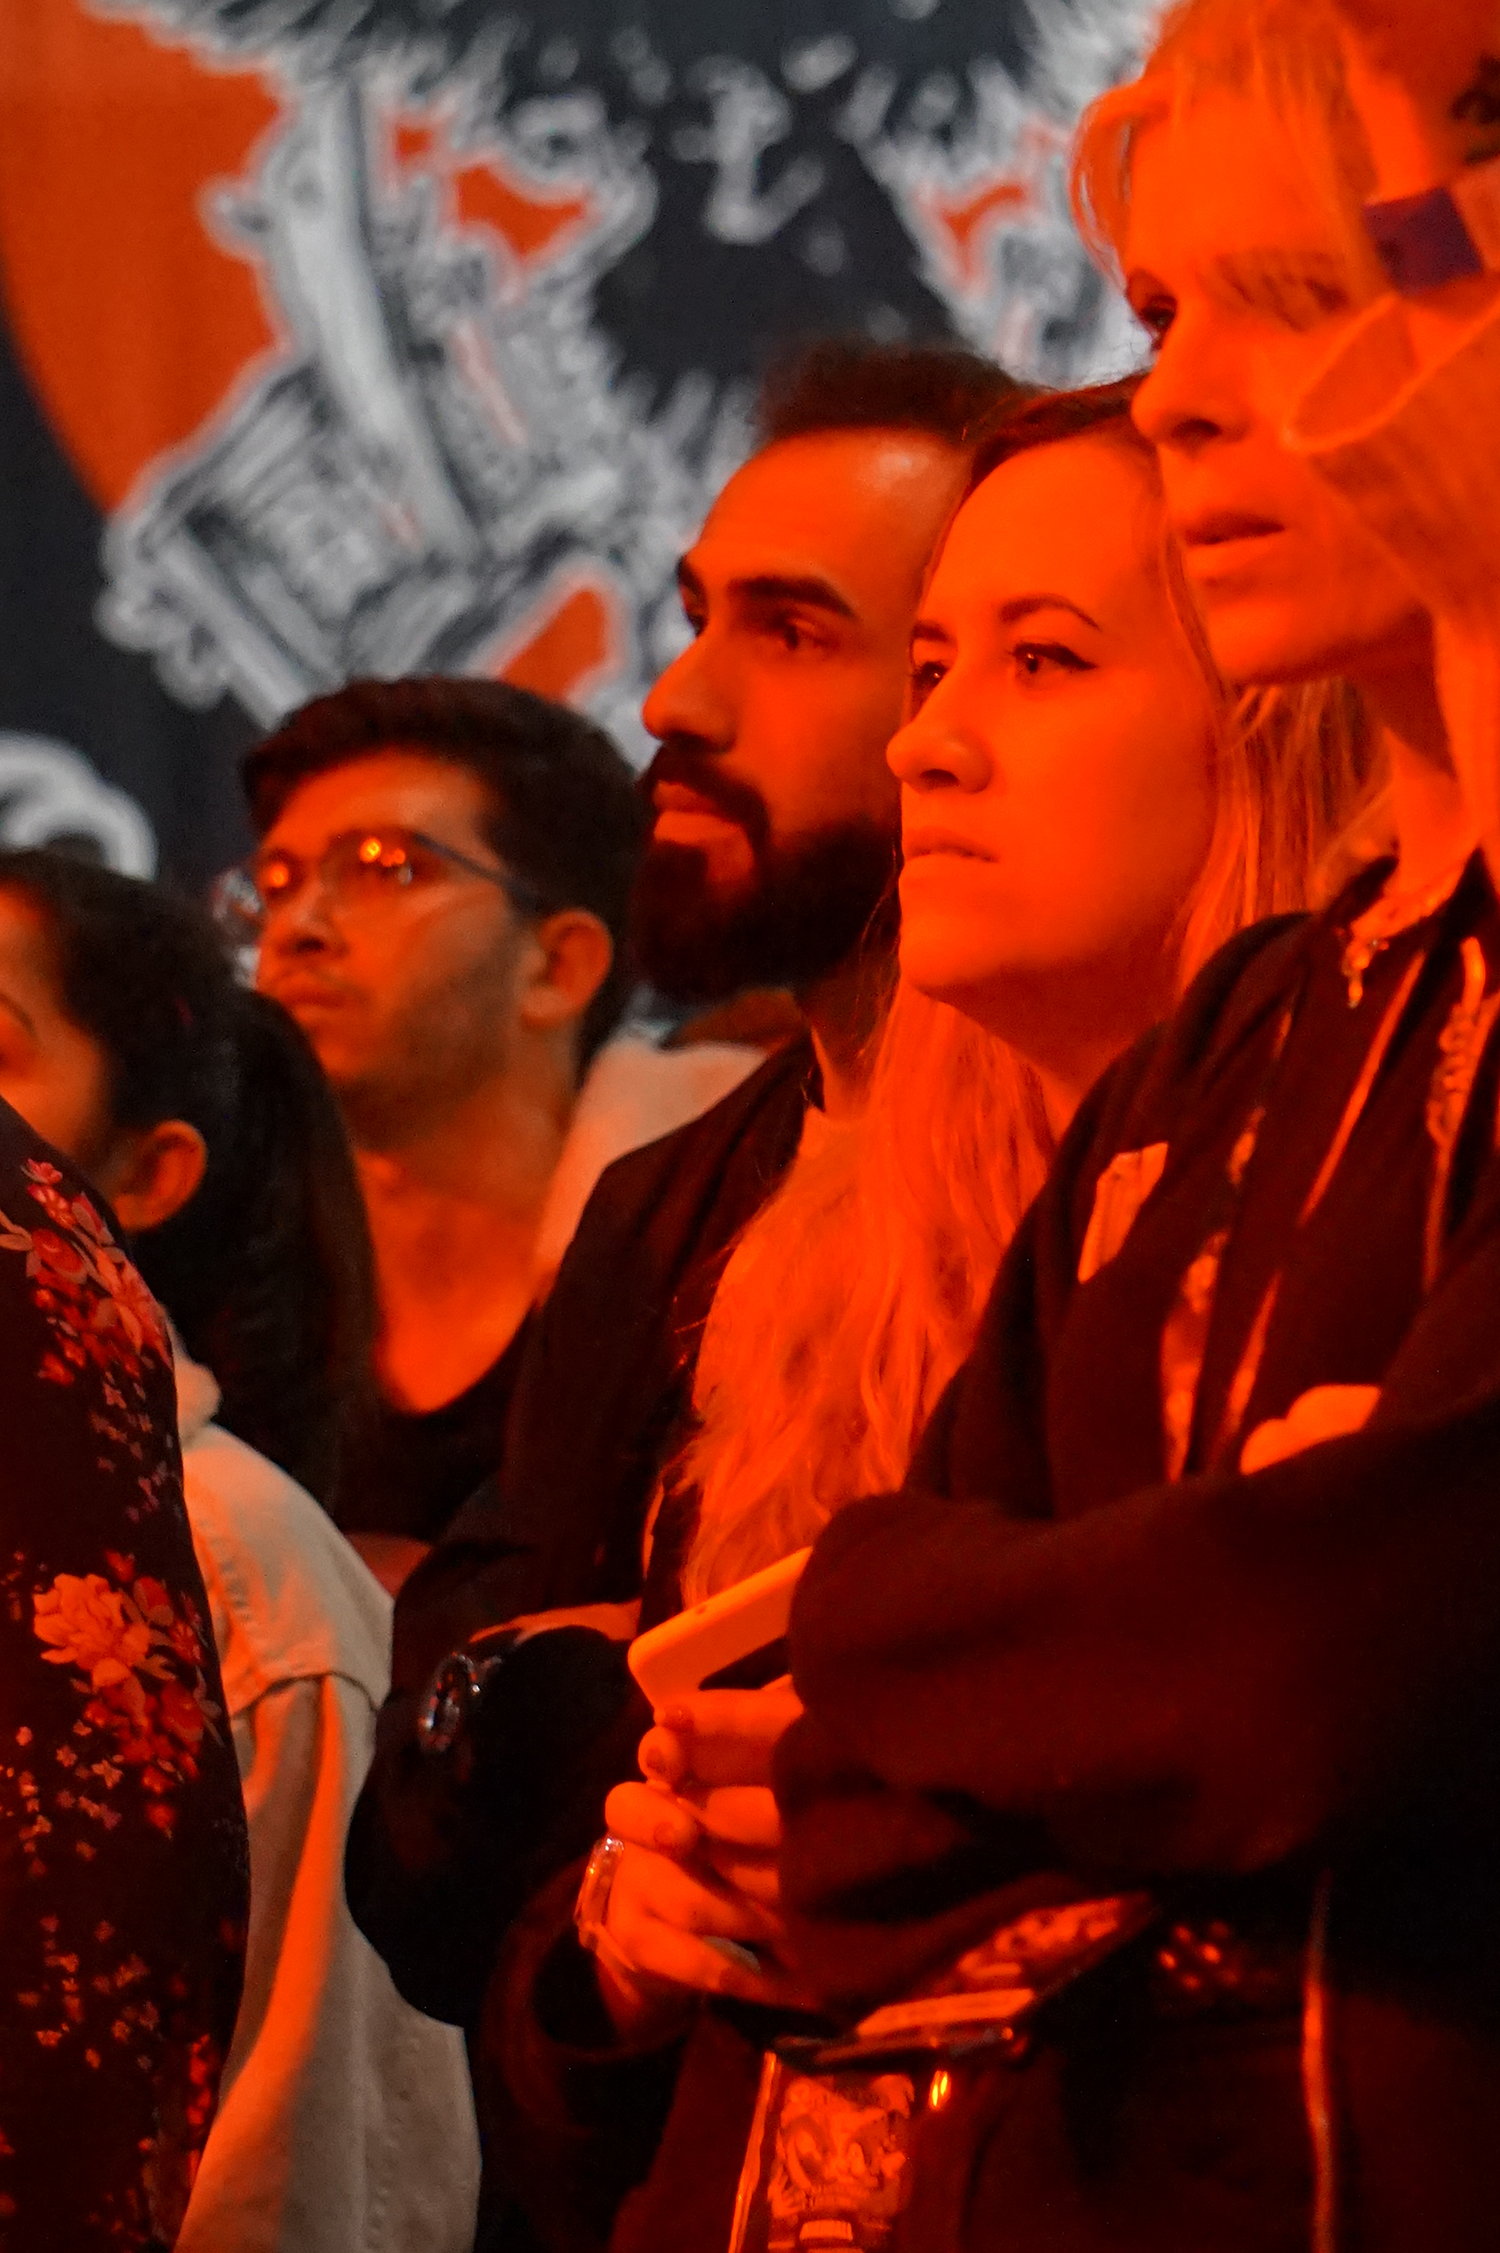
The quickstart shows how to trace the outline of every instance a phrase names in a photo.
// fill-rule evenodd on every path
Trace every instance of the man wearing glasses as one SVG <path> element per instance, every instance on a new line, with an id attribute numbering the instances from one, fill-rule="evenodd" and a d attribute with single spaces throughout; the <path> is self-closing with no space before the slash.
<path id="1" fill-rule="evenodd" d="M 244 774 L 260 846 L 223 892 L 258 949 L 257 983 L 295 1016 L 327 1071 L 351 1134 L 370 1223 L 380 1318 L 376 1403 L 348 1446 L 333 1513 L 388 1585 L 396 1585 L 498 1458 L 518 1334 L 534 1294 L 537 1234 L 584 1070 L 619 1018 L 629 988 L 620 943 L 643 819 L 629 768 L 605 735 L 582 717 L 516 688 L 480 680 L 360 681 L 304 707 L 249 756 Z"/>

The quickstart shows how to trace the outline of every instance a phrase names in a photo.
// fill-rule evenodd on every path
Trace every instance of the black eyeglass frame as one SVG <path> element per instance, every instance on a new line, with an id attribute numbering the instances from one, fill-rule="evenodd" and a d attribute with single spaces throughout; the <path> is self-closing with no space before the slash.
<path id="1" fill-rule="evenodd" d="M 505 868 L 479 862 L 462 850 L 407 824 L 373 824 L 345 832 L 316 858 L 301 865 L 313 874 L 326 864 L 332 847 L 354 840 L 377 837 L 419 846 L 434 857 L 502 890 L 518 913 L 536 919 L 556 910 L 535 887 Z M 221 876 L 214 887 L 214 910 L 221 922 L 258 935 L 263 931 L 269 909 L 251 859 L 235 865 Z"/>

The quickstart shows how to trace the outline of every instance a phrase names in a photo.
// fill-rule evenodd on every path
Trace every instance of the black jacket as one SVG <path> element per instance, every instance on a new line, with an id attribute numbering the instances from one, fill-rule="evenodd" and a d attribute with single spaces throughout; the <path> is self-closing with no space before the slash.
<path id="1" fill-rule="evenodd" d="M 1298 1223 L 1379 1013 L 1430 931 L 1392 944 L 1356 1017 L 1342 993 L 1336 914 L 1300 930 L 1250 933 L 1210 967 L 1173 1024 L 1117 1067 L 1086 1106 L 1004 1266 L 974 1354 L 941 1405 L 905 1493 L 854 1505 L 827 1529 L 800 1590 L 792 1628 L 796 1681 L 809 1711 L 780 1752 L 785 1878 L 806 1964 L 841 2011 L 896 1991 L 1053 1871 L 1087 1891 L 1145 1884 L 1173 1908 L 1301 1947 L 1320 1871 L 1327 1871 L 1327 1991 L 1338 2245 L 1365 2253 L 1477 2253 L 1493 2244 L 1500 2189 L 1500 1506 L 1500 1170 L 1494 1152 L 1495 1043 L 1479 1070 L 1451 1176 L 1439 1273 L 1424 1289 L 1420 1253 L 1433 1178 L 1433 1103 L 1456 1032 L 1461 944 L 1478 936 L 1495 982 L 1497 916 L 1484 872 L 1473 869 L 1446 914 L 1358 1125 L 1313 1220 Z M 964 2217 L 921 2244 L 1168 2253 L 1306 2244 L 1309 2194 L 1297 2018 L 1172 2028 L 1147 2009 L 1124 2028 L 1115 1992 L 1019 2076 L 966 2160 Z M 1248 1477 L 1208 1443 L 1271 1277 L 1281 1284 L 1239 1433 L 1323 1382 L 1378 1384 L 1380 1402 L 1367 1428 Z M 1163 1329 L 1185 1272 L 1221 1223 L 1228 1226 L 1186 1475 L 1164 1477 L 1161 1370 Z M 1080 1283 L 1080 1256 L 1102 1174 L 1117 1155 L 1166 1144 L 1166 1169 L 1112 1258 Z M 1223 1195 L 1227 1159 L 1259 1099 L 1266 1118 L 1237 1209 Z M 1271 1053 L 1291 1000 L 1297 1016 L 1278 1066 Z"/>
<path id="2" fill-rule="evenodd" d="M 352 1823 L 345 1876 L 353 1915 L 416 2008 L 473 2028 L 494 1953 L 519 1903 L 597 1832 L 604 1791 L 634 1768 L 635 1729 L 615 1751 L 608 1726 L 628 1698 L 621 1649 L 591 1634 L 537 1639 L 495 1680 L 475 1729 L 440 1763 L 421 1754 L 414 1729 L 421 1693 L 437 1660 L 479 1632 L 525 1612 L 631 1598 L 640 1593 L 643 1516 L 689 1398 L 698 1335 L 729 1249 L 789 1165 L 799 1139 L 814 1064 L 807 1042 L 786 1047 L 700 1119 L 609 1167 L 594 1192 L 525 1348 L 501 1464 L 402 1590 L 395 1612 L 393 1693 L 380 1719 L 377 1755 Z"/>

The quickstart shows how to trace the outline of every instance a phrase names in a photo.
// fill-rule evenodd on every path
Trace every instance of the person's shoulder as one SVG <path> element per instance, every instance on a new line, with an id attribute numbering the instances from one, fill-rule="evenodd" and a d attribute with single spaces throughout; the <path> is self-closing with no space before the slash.
<path id="1" fill-rule="evenodd" d="M 184 1449 L 184 1486 L 190 1522 L 220 1636 L 222 1668 L 230 1711 L 242 1710 L 267 1689 L 298 1680 L 338 1674 L 356 1685 L 375 1708 L 384 1700 L 389 1678 L 390 1600 L 343 1535 L 306 1491 L 266 1457 L 217 1425 L 208 1424 Z"/>
<path id="2" fill-rule="evenodd" d="M 1086 1217 L 1099 1174 L 1124 1153 L 1164 1149 L 1173 1141 L 1185 1110 L 1277 1015 L 1297 986 L 1310 941 L 1324 918 L 1292 913 L 1266 918 L 1234 935 L 1196 973 L 1172 1015 L 1143 1035 L 1104 1073 L 1078 1111 L 1065 1137 L 1052 1173 L 1055 1184 L 1066 1185 L 1077 1211 Z"/>
<path id="3" fill-rule="evenodd" d="M 608 1189 L 619 1202 L 629 1202 L 645 1183 L 673 1174 L 694 1157 L 733 1146 L 762 1122 L 773 1127 L 784 1119 L 801 1121 L 814 1064 L 810 1040 L 803 1036 L 774 1050 L 758 1068 L 695 1118 L 616 1160 L 601 1176 L 599 1189 Z"/>
<path id="4" fill-rule="evenodd" d="M 758 1069 L 696 1118 L 614 1161 L 599 1177 L 559 1271 L 560 1284 L 571 1266 L 588 1264 L 598 1243 L 620 1233 L 634 1233 L 670 1192 L 716 1177 L 734 1154 L 751 1144 L 766 1143 L 782 1161 L 794 1150 L 814 1065 L 810 1040 L 802 1038 L 775 1050 Z"/>
<path id="5" fill-rule="evenodd" d="M 1266 918 L 1240 931 L 1221 946 L 1195 974 L 1172 1015 L 1134 1047 L 1119 1075 L 1118 1096 L 1128 1095 L 1133 1107 L 1170 1105 L 1179 1101 L 1184 1089 L 1212 1077 L 1277 1016 L 1300 979 L 1309 947 L 1324 918 L 1293 912 Z"/>

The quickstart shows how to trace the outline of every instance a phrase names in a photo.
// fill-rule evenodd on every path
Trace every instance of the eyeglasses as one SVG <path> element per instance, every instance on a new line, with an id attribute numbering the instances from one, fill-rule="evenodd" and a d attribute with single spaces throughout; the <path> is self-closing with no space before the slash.
<path id="1" fill-rule="evenodd" d="M 333 838 L 316 858 L 306 859 L 283 848 L 266 848 L 220 878 L 214 890 L 214 909 L 220 923 L 236 940 L 252 943 L 315 882 L 335 912 L 354 917 L 382 914 L 405 892 L 440 881 L 450 868 L 499 887 L 521 915 L 538 916 L 548 911 L 543 896 L 503 867 L 481 862 L 418 829 L 383 827 L 351 830 Z"/>

